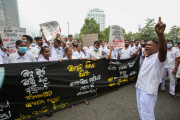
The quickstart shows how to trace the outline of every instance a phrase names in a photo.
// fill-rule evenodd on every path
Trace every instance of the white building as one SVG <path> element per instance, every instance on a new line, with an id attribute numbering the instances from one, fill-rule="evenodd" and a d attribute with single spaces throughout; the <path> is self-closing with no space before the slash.
<path id="1" fill-rule="evenodd" d="M 96 21 L 96 22 L 100 24 L 100 29 L 102 32 L 105 28 L 105 16 L 104 11 L 98 8 L 96 8 L 91 10 L 87 13 L 86 18 L 92 19 L 90 18 L 94 18 Z"/>

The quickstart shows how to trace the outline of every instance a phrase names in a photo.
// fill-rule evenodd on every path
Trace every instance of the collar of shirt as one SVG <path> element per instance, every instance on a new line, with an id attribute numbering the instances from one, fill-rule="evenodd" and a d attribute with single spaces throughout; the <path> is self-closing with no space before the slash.
<path id="1" fill-rule="evenodd" d="M 21 57 L 18 53 L 17 51 L 16 53 L 16 57 L 17 59 L 21 58 Z M 27 57 L 27 53 L 25 53 L 23 57 L 22 55 L 22 58 L 26 59 Z"/>

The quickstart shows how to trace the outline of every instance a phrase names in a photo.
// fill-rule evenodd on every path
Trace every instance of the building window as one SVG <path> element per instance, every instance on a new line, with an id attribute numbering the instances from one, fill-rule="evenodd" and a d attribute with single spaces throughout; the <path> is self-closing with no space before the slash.
<path id="1" fill-rule="evenodd" d="M 89 12 L 88 15 L 89 16 L 90 16 Z"/>

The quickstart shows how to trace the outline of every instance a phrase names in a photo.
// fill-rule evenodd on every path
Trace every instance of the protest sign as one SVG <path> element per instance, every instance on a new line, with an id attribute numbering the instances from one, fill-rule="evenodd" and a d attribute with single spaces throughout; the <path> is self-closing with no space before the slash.
<path id="1" fill-rule="evenodd" d="M 90 98 L 104 94 L 124 85 L 134 82 L 137 80 L 139 69 L 139 55 L 128 59 L 122 60 L 100 59 L 96 61 L 84 60 L 63 60 L 60 62 L 45 62 L 27 63 L 5 64 L 1 64 L 0 68 L 4 68 L 5 74 L 4 80 L 1 88 L 0 89 L 0 119 L 21 120 L 31 119 L 59 110 L 61 110 L 74 104 L 79 103 Z"/>
<path id="2" fill-rule="evenodd" d="M 98 34 L 83 34 L 82 37 L 83 45 L 86 46 L 93 46 L 94 41 L 98 40 Z"/>
<path id="3" fill-rule="evenodd" d="M 7 54 L 11 54 L 16 52 L 16 49 L 15 44 L 17 40 L 22 40 L 22 35 L 25 35 L 26 33 L 26 29 L 24 28 L 10 27 L 6 27 L 0 26 L 1 36 L 4 46 L 7 50 L 6 52 Z"/>
<path id="4" fill-rule="evenodd" d="M 59 26 L 57 22 L 58 21 L 50 21 L 52 22 L 48 22 L 40 24 L 40 26 L 43 30 L 43 32 L 47 40 L 51 40 L 57 33 L 60 33 Z"/>
<path id="5" fill-rule="evenodd" d="M 110 48 L 111 47 L 118 48 L 122 47 L 123 49 L 124 45 L 124 39 L 122 30 L 120 26 L 116 25 L 113 25 L 111 26 L 110 27 L 109 43 Z"/>

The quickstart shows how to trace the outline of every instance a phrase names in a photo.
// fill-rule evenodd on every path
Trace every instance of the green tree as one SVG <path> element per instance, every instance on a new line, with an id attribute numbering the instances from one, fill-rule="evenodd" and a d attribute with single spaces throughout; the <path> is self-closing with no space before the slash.
<path id="1" fill-rule="evenodd" d="M 146 21 L 145 25 L 146 24 L 142 29 L 140 29 L 139 35 L 138 33 L 139 37 L 138 35 L 139 38 L 138 39 L 148 40 L 153 39 L 157 39 L 157 34 L 156 36 L 155 29 L 154 28 L 156 23 L 153 21 L 156 19 L 152 19 L 149 18 L 145 19 Z"/>
<path id="2" fill-rule="evenodd" d="M 85 22 L 83 26 L 80 31 L 79 39 L 82 39 L 82 34 L 98 34 L 99 36 L 99 33 L 101 37 L 102 34 L 100 32 L 100 26 L 94 19 L 94 18 L 89 19 L 87 18 L 86 17 Z"/>
<path id="3" fill-rule="evenodd" d="M 173 26 L 172 26 L 167 36 L 168 39 L 171 39 L 176 40 L 180 38 L 180 27 L 175 25 Z"/>
<path id="4" fill-rule="evenodd" d="M 73 37 L 75 40 L 79 40 L 79 34 L 77 33 L 76 32 L 73 36 Z"/>
<path id="5" fill-rule="evenodd" d="M 104 40 L 107 41 L 109 41 L 110 28 L 110 26 L 106 27 L 108 28 L 105 28 L 103 32 L 104 32 L 105 36 Z"/>

